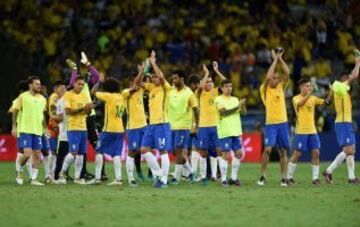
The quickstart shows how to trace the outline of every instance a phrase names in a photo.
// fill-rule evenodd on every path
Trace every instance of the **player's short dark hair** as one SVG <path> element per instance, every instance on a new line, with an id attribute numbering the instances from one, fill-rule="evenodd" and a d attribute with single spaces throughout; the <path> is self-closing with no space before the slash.
<path id="1" fill-rule="evenodd" d="M 56 87 L 60 85 L 67 85 L 64 83 L 66 82 L 62 80 L 58 80 L 54 82 L 53 87 Z"/>
<path id="2" fill-rule="evenodd" d="M 120 82 L 116 79 L 112 77 L 107 78 L 105 81 L 104 81 L 102 85 L 105 92 L 116 93 L 120 92 Z"/>
<path id="3" fill-rule="evenodd" d="M 18 82 L 16 86 L 16 92 L 19 94 L 24 91 L 30 90 L 29 89 L 29 85 L 28 81 L 24 80 L 22 80 Z"/>
<path id="4" fill-rule="evenodd" d="M 339 77 L 341 78 L 341 77 L 350 75 L 349 71 L 345 70 L 341 72 Z"/>
<path id="5" fill-rule="evenodd" d="M 297 83 L 299 86 L 300 86 L 311 81 L 312 80 L 308 77 L 303 77 L 299 79 Z"/>
<path id="6" fill-rule="evenodd" d="M 86 78 L 86 77 L 82 75 L 78 75 L 80 76 L 76 77 L 75 82 L 79 81 L 80 80 L 84 80 L 85 82 Z"/>
<path id="7" fill-rule="evenodd" d="M 188 84 L 196 84 L 200 83 L 200 77 L 197 75 L 191 75 L 188 80 Z"/>
<path id="8" fill-rule="evenodd" d="M 222 81 L 220 85 L 222 86 L 220 87 L 222 87 L 227 84 L 231 84 L 232 83 L 230 79 L 226 79 Z"/>
<path id="9" fill-rule="evenodd" d="M 27 84 L 32 84 L 34 80 L 39 80 L 41 79 L 37 76 L 29 76 L 27 82 L 29 83 Z"/>
<path id="10" fill-rule="evenodd" d="M 171 75 L 177 75 L 179 77 L 184 79 L 185 82 L 187 80 L 187 76 L 185 72 L 182 70 L 174 70 Z"/>

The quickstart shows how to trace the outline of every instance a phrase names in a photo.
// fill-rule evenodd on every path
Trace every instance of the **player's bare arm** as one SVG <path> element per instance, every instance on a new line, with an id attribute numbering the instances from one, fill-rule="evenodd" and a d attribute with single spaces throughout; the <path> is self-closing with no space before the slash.
<path id="1" fill-rule="evenodd" d="M 145 83 L 142 81 L 143 77 L 142 78 L 143 70 L 143 66 L 140 64 L 139 63 L 137 67 L 138 73 L 134 81 L 135 85 L 140 87 L 143 88 L 145 87 Z"/>
<path id="2" fill-rule="evenodd" d="M 277 58 L 280 63 L 281 68 L 284 74 L 283 81 L 286 84 L 289 80 L 290 73 L 289 69 L 287 65 L 283 59 L 283 54 L 284 52 L 282 48 L 277 54 Z"/>
<path id="3" fill-rule="evenodd" d="M 200 81 L 200 85 L 198 89 L 197 94 L 200 95 L 206 84 L 207 79 L 208 81 L 209 75 L 209 71 L 205 63 L 204 65 L 203 63 L 202 67 L 203 73 L 204 71 L 204 76 L 202 80 Z"/>
<path id="4" fill-rule="evenodd" d="M 266 89 L 267 85 L 268 87 L 269 81 L 273 76 L 275 72 L 276 65 L 278 60 L 278 57 L 275 51 L 272 48 L 271 52 L 273 61 L 267 72 L 266 77 L 263 83 L 263 84 Z"/>
<path id="5" fill-rule="evenodd" d="M 359 75 L 360 63 L 360 57 L 355 57 L 355 65 L 352 71 L 348 80 L 348 82 L 349 84 L 357 79 Z"/>
<path id="6" fill-rule="evenodd" d="M 216 75 L 220 77 L 221 81 L 225 80 L 226 78 L 219 70 L 218 63 L 215 61 L 213 61 L 212 64 L 214 70 L 216 74 Z"/>
<path id="7" fill-rule="evenodd" d="M 161 85 L 164 86 L 166 82 L 166 78 L 165 80 L 163 73 L 160 69 L 156 63 L 156 54 L 154 50 L 153 49 L 150 55 L 149 60 L 151 65 L 154 70 L 155 74 L 160 80 Z"/>

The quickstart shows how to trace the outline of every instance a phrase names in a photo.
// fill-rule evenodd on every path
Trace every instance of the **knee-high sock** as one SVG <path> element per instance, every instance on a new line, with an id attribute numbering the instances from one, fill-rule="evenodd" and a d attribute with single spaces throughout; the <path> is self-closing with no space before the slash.
<path id="1" fill-rule="evenodd" d="M 99 180 L 101 179 L 101 175 L 104 159 L 103 160 L 103 155 L 99 153 L 97 153 L 95 159 L 95 179 Z"/>
<path id="2" fill-rule="evenodd" d="M 162 176 L 163 174 L 161 169 L 157 161 L 155 156 L 150 152 L 148 152 L 143 155 L 148 165 L 152 172 L 155 176 Z"/>
<path id="3" fill-rule="evenodd" d="M 287 178 L 288 179 L 292 179 L 294 178 L 294 174 L 296 169 L 296 164 L 290 161 L 289 161 L 288 165 Z"/>
<path id="4" fill-rule="evenodd" d="M 206 157 L 204 158 L 205 157 L 200 157 L 200 161 L 199 165 L 200 169 L 200 175 L 201 179 L 205 179 L 206 178 L 207 166 L 207 161 Z"/>
<path id="5" fill-rule="evenodd" d="M 184 165 L 183 163 L 183 167 L 184 171 L 182 172 L 184 172 L 186 177 L 188 177 L 192 172 L 192 168 L 189 162 L 187 160 Z"/>
<path id="6" fill-rule="evenodd" d="M 120 156 L 114 156 L 113 159 L 114 167 L 115 175 L 115 179 L 118 181 L 122 180 L 121 165 L 121 163 Z"/>
<path id="7" fill-rule="evenodd" d="M 211 173 L 211 177 L 215 179 L 217 178 L 217 162 L 218 164 L 217 158 L 213 157 L 210 157 Z"/>
<path id="8" fill-rule="evenodd" d="M 237 180 L 238 178 L 238 173 L 240 165 L 240 159 L 239 159 L 235 157 L 232 160 L 232 166 L 231 179 L 233 180 Z"/>
<path id="9" fill-rule="evenodd" d="M 348 177 L 351 181 L 352 180 L 356 178 L 355 173 L 355 164 L 354 155 L 349 155 L 346 157 L 346 161 L 348 173 Z"/>
<path id="10" fill-rule="evenodd" d="M 75 160 L 75 179 L 80 179 L 81 173 L 82 167 L 83 169 L 84 155 L 77 154 Z"/>
<path id="11" fill-rule="evenodd" d="M 128 179 L 129 183 L 131 181 L 134 181 L 134 158 L 133 158 L 129 156 L 127 156 L 126 163 L 126 167 Z"/>
<path id="12" fill-rule="evenodd" d="M 15 163 L 16 170 L 17 172 L 21 172 L 23 171 L 23 167 L 21 165 L 20 160 L 22 159 L 23 155 L 22 153 L 18 152 L 17 155 Z"/>
<path id="13" fill-rule="evenodd" d="M 68 171 L 70 165 L 74 162 L 75 158 L 71 153 L 68 153 L 65 158 L 63 164 L 61 171 L 65 173 L 66 172 Z"/>
<path id="14" fill-rule="evenodd" d="M 222 181 L 226 181 L 227 179 L 227 172 L 228 164 L 227 160 L 226 160 L 222 158 L 221 157 L 221 162 L 218 164 L 220 164 L 221 180 Z"/>
<path id="15" fill-rule="evenodd" d="M 175 167 L 175 172 L 174 176 L 178 182 L 180 182 L 181 174 L 183 167 L 183 165 L 181 164 L 176 164 Z"/>
<path id="16" fill-rule="evenodd" d="M 45 173 L 45 177 L 49 177 L 50 176 L 49 165 L 49 156 L 43 156 L 43 162 Z"/>
<path id="17" fill-rule="evenodd" d="M 170 166 L 170 162 L 168 154 L 166 153 L 167 154 L 162 154 L 161 157 L 161 167 L 163 175 L 163 183 L 167 184 L 167 180 Z"/>
<path id="18" fill-rule="evenodd" d="M 319 169 L 320 169 L 319 165 L 312 165 L 312 179 L 314 180 L 319 179 L 318 175 L 319 177 Z"/>
<path id="19" fill-rule="evenodd" d="M 191 155 L 191 159 L 192 173 L 195 174 L 197 173 L 198 164 L 199 162 L 200 154 L 198 152 L 194 151 L 192 151 Z"/>
<path id="20" fill-rule="evenodd" d="M 335 159 L 330 165 L 327 169 L 326 172 L 330 174 L 332 174 L 335 169 L 339 166 L 340 166 L 343 161 L 345 160 L 346 156 L 346 155 L 343 151 L 341 152 L 337 155 Z"/>

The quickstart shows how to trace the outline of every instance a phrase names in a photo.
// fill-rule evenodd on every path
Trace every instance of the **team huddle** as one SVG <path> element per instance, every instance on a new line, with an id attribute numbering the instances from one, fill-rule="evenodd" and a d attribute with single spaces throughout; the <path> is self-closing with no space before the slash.
<path id="1" fill-rule="evenodd" d="M 136 157 L 142 156 L 146 162 L 153 177 L 154 188 L 166 188 L 168 184 L 177 185 L 184 176 L 192 182 L 198 182 L 206 186 L 209 178 L 214 181 L 219 180 L 223 188 L 231 185 L 240 186 L 239 173 L 240 164 L 243 154 L 241 137 L 242 133 L 241 114 L 246 113 L 246 98 L 240 99 L 232 95 L 232 83 L 219 71 L 218 62 L 211 63 L 215 75 L 211 75 L 206 65 L 202 65 L 203 78 L 193 75 L 189 77 L 181 70 L 172 71 L 168 82 L 156 61 L 156 55 L 153 50 L 149 57 L 141 64 L 137 66 L 138 73 L 130 82 L 129 88 L 122 90 L 119 80 L 111 77 L 106 78 L 93 67 L 84 52 L 81 53 L 81 62 L 90 70 L 86 76 L 79 75 L 76 64 L 68 58 L 67 63 L 72 71 L 70 82 L 57 81 L 54 85 L 54 92 L 47 100 L 41 93 L 41 83 L 38 77 L 32 76 L 18 84 L 19 96 L 15 99 L 9 111 L 13 116 L 12 134 L 17 137 L 18 151 L 16 162 L 16 182 L 21 185 L 24 183 L 24 167 L 27 166 L 32 185 L 45 185 L 38 180 L 39 167 L 43 162 L 45 171 L 46 183 L 57 184 L 66 184 L 69 180 L 68 168 L 74 163 L 75 170 L 73 182 L 77 184 L 101 184 L 104 179 L 104 154 L 112 156 L 115 178 L 109 185 L 123 185 L 121 154 L 127 145 L 126 169 L 128 185 L 134 187 L 139 186 L 134 176 Z M 332 173 L 346 159 L 349 183 L 360 184 L 355 175 L 355 137 L 352 129 L 351 98 L 349 91 L 341 93 L 329 84 L 329 93 L 326 99 L 316 97 L 313 93 L 315 85 L 314 81 L 306 77 L 301 78 L 298 83 L 300 93 L 293 98 L 293 105 L 296 115 L 296 125 L 293 152 L 288 162 L 287 155 L 291 148 L 285 96 L 290 74 L 288 67 L 283 58 L 284 49 L 278 48 L 272 51 L 273 61 L 260 88 L 260 93 L 266 112 L 265 138 L 261 166 L 261 174 L 257 184 L 261 186 L 265 185 L 269 156 L 274 147 L 278 148 L 280 159 L 280 186 L 287 186 L 295 184 L 294 175 L 298 160 L 302 153 L 311 152 L 312 184 L 317 185 L 322 184 L 319 178 L 320 166 L 320 142 L 315 125 L 315 111 L 317 105 L 329 105 L 334 101 L 336 113 L 335 128 L 338 143 L 342 150 L 328 168 L 322 173 L 327 183 L 333 184 Z M 87 179 L 86 161 L 87 145 L 88 138 L 95 151 L 95 175 L 93 179 Z M 350 73 L 341 73 L 339 86 L 349 87 L 358 76 L 360 65 L 360 57 L 356 56 L 354 70 Z M 96 112 L 94 99 L 104 103 L 104 125 L 98 137 L 95 122 Z M 170 166 L 169 151 L 175 156 L 175 171 L 168 180 Z M 282 74 L 275 72 L 277 64 L 281 66 Z M 154 149 L 160 153 L 160 163 L 155 155 Z M 227 176 L 229 163 L 231 163 L 230 177 Z M 211 178 L 207 175 L 209 162 Z M 144 96 L 148 96 L 148 102 L 144 102 Z"/>

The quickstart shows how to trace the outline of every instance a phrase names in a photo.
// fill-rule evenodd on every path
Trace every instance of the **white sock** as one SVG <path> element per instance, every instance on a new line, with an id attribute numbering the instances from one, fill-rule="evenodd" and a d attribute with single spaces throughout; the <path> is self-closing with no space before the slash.
<path id="1" fill-rule="evenodd" d="M 54 177 L 54 174 L 56 166 L 56 159 L 57 159 L 56 155 L 55 155 L 52 153 L 50 153 L 49 156 L 49 166 L 50 176 L 53 177 Z"/>
<path id="2" fill-rule="evenodd" d="M 335 169 L 339 166 L 340 166 L 343 161 L 345 160 L 346 156 L 346 155 L 343 151 L 341 152 L 337 155 L 335 159 L 330 165 L 327 169 L 326 171 L 328 174 L 332 174 Z"/>
<path id="3" fill-rule="evenodd" d="M 28 172 L 30 179 L 32 175 L 32 156 L 30 156 L 26 163 L 26 165 Z M 23 169 L 23 166 L 22 167 Z"/>
<path id="4" fill-rule="evenodd" d="M 213 157 L 210 157 L 211 170 L 211 174 L 212 178 L 216 179 L 217 177 L 217 165 L 218 161 L 217 158 Z"/>
<path id="5" fill-rule="evenodd" d="M 114 168 L 115 174 L 115 178 L 118 182 L 119 181 L 122 179 L 121 167 L 121 163 L 120 156 L 116 156 L 114 157 L 113 158 Z"/>
<path id="6" fill-rule="evenodd" d="M 288 165 L 287 178 L 288 179 L 293 179 L 296 168 L 296 164 L 290 161 L 289 161 Z"/>
<path id="7" fill-rule="evenodd" d="M 81 172 L 83 165 L 84 156 L 82 155 L 77 154 L 75 160 L 75 179 L 80 179 Z"/>
<path id="8" fill-rule="evenodd" d="M 163 178 L 163 183 L 167 184 L 167 180 L 170 166 L 170 162 L 168 154 L 166 153 L 167 154 L 162 154 L 161 157 L 161 167 L 163 176 L 162 180 Z"/>
<path id="9" fill-rule="evenodd" d="M 128 179 L 129 183 L 130 181 L 134 181 L 134 174 L 133 176 L 134 170 L 134 158 L 133 158 L 129 156 L 127 156 L 126 163 L 126 167 Z"/>
<path id="10" fill-rule="evenodd" d="M 200 161 L 199 165 L 200 169 L 200 175 L 201 179 L 205 179 L 206 177 L 207 166 L 207 162 L 206 158 L 200 157 Z"/>
<path id="11" fill-rule="evenodd" d="M 197 173 L 198 164 L 200 156 L 200 154 L 198 152 L 194 151 L 192 151 L 191 155 L 191 159 L 192 173 L 195 174 Z"/>
<path id="12" fill-rule="evenodd" d="M 43 162 L 45 173 L 45 178 L 46 178 L 50 176 L 49 165 L 49 156 L 43 156 Z"/>
<path id="13" fill-rule="evenodd" d="M 68 153 L 65 158 L 63 164 L 62 169 L 61 171 L 65 173 L 68 169 L 71 164 L 72 164 L 75 159 L 75 157 L 70 153 Z"/>
<path id="14" fill-rule="evenodd" d="M 239 159 L 235 157 L 233 157 L 232 162 L 232 168 L 231 175 L 231 179 L 235 181 L 236 180 L 238 179 L 238 173 L 240 165 L 240 159 Z"/>
<path id="15" fill-rule="evenodd" d="M 346 158 L 346 163 L 348 171 L 348 177 L 351 181 L 352 180 L 356 178 L 355 175 L 355 164 L 354 155 L 348 155 Z"/>
<path id="16" fill-rule="evenodd" d="M 176 164 L 175 167 L 175 171 L 174 176 L 179 183 L 180 181 L 181 173 L 183 169 L 183 165 L 181 164 Z"/>
<path id="17" fill-rule="evenodd" d="M 99 153 L 97 153 L 95 159 L 95 179 L 97 180 L 101 180 L 101 172 L 103 165 L 103 155 Z"/>
<path id="18" fill-rule="evenodd" d="M 31 178 L 32 180 L 36 180 L 38 175 L 39 170 L 34 168 L 32 168 L 32 174 Z"/>
<path id="19" fill-rule="evenodd" d="M 155 177 L 158 176 L 162 176 L 163 174 L 157 161 L 155 156 L 150 152 L 146 152 L 148 153 L 143 154 L 143 156 L 148 164 L 148 165 L 152 172 Z"/>
<path id="20" fill-rule="evenodd" d="M 319 165 L 312 165 L 312 176 L 313 180 L 319 179 Z"/>
<path id="21" fill-rule="evenodd" d="M 20 162 L 23 156 L 23 153 L 18 152 L 17 155 L 15 163 L 16 170 L 17 172 L 21 172 L 23 171 L 23 167 L 21 166 Z"/>
<path id="22" fill-rule="evenodd" d="M 222 161 L 219 163 L 221 175 L 221 181 L 226 181 L 227 179 L 226 180 L 227 176 L 227 172 L 228 164 L 227 160 L 224 160 L 223 158 L 219 159 Z"/>
<path id="23" fill-rule="evenodd" d="M 183 163 L 184 173 L 185 171 L 185 176 L 188 177 L 192 172 L 192 168 L 189 162 L 187 160 L 184 165 Z"/>

